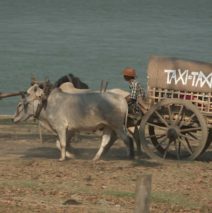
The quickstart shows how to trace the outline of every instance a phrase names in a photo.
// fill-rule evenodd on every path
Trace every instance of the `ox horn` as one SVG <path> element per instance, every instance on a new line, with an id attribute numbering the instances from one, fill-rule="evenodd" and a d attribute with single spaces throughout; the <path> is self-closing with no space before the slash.
<path id="1" fill-rule="evenodd" d="M 34 85 L 37 81 L 35 75 L 32 75 L 31 80 L 31 85 Z"/>

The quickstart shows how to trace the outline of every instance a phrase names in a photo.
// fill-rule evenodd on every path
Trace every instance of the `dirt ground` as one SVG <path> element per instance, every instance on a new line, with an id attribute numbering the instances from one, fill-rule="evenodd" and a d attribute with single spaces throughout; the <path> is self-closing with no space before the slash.
<path id="1" fill-rule="evenodd" d="M 2 117 L 0 121 L 0 212 L 5 213 L 28 213 L 32 212 L 67 213 L 111 213 L 121 212 L 125 213 L 134 212 L 135 206 L 135 191 L 137 178 L 141 175 L 152 174 L 151 213 L 187 212 L 185 213 L 202 212 L 206 213 L 212 212 L 212 150 L 211 146 L 201 158 L 200 161 L 188 162 L 167 162 L 161 163 L 148 158 L 145 154 L 133 161 L 126 158 L 126 151 L 125 147 L 121 141 L 117 141 L 110 151 L 99 162 L 95 163 L 92 160 L 100 144 L 100 136 L 96 134 L 80 134 L 73 143 L 76 154 L 76 159 L 63 162 L 58 162 L 59 152 L 55 146 L 55 136 L 44 131 L 43 140 L 43 144 L 40 140 L 38 132 L 38 126 L 34 123 L 14 124 L 6 117 Z"/>

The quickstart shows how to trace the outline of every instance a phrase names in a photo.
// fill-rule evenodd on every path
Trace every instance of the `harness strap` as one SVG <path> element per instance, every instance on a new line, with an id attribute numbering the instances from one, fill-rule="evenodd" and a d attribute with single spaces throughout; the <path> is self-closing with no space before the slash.
<path id="1" fill-rule="evenodd" d="M 36 110 L 34 114 L 34 118 L 37 119 L 39 118 L 41 111 L 43 107 L 43 103 L 41 103 L 43 102 L 39 103 Z"/>

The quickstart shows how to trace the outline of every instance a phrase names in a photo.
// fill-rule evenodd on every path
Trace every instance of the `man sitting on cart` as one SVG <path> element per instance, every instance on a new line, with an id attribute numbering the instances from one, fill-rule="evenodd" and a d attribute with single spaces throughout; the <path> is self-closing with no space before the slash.
<path id="1" fill-rule="evenodd" d="M 135 115 L 140 116 L 143 114 L 141 109 L 143 104 L 143 100 L 145 96 L 145 94 L 144 90 L 141 86 L 141 85 L 135 78 L 137 77 L 135 68 L 130 67 L 126 67 L 123 71 L 123 76 L 124 78 L 129 84 L 130 93 L 126 98 L 128 104 L 129 110 L 129 114 L 131 115 Z"/>

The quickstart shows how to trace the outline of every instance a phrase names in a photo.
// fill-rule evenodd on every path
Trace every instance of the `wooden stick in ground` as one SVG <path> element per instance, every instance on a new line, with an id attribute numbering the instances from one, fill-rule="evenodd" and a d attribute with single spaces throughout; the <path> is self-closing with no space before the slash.
<path id="1" fill-rule="evenodd" d="M 104 80 L 101 80 L 100 89 L 100 93 L 102 93 L 103 89 Z"/>
<path id="2" fill-rule="evenodd" d="M 105 81 L 104 88 L 103 92 L 106 92 L 108 85 L 108 81 Z"/>
<path id="3" fill-rule="evenodd" d="M 151 189 L 152 176 L 150 175 L 143 175 L 138 177 L 136 185 L 136 200 L 135 205 L 136 203 L 135 209 L 135 213 L 148 213 L 150 212 L 149 207 L 150 207 Z"/>

